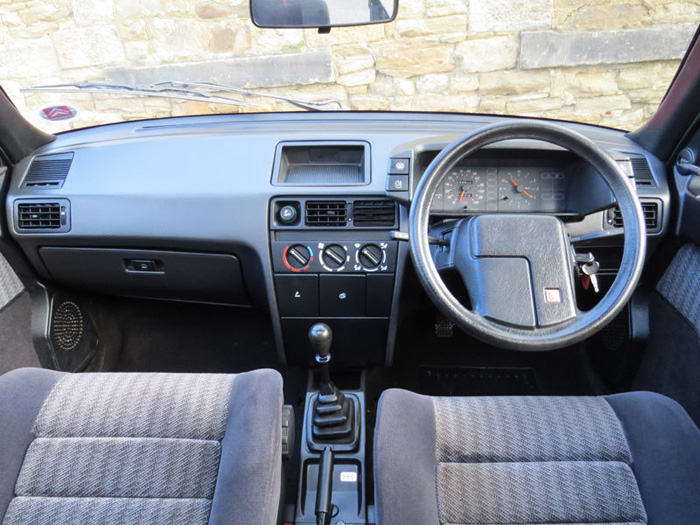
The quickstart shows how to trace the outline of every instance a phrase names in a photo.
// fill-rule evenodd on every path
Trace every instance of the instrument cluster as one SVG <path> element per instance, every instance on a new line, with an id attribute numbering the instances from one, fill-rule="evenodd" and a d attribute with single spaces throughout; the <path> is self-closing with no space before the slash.
<path id="1" fill-rule="evenodd" d="M 452 214 L 486 212 L 526 212 L 561 213 L 566 211 L 567 183 L 565 171 L 560 167 L 544 166 L 522 167 L 502 167 L 465 165 L 456 167 L 445 176 L 433 200 L 432 211 Z"/>

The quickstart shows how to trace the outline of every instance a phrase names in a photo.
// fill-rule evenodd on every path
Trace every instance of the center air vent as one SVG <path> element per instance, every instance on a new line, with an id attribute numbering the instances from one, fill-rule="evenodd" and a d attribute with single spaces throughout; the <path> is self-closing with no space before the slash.
<path id="1" fill-rule="evenodd" d="M 317 227 L 343 227 L 347 225 L 347 203 L 344 201 L 307 201 L 305 209 L 305 222 L 306 226 Z"/>
<path id="2" fill-rule="evenodd" d="M 31 164 L 24 182 L 23 187 L 28 188 L 46 188 L 57 189 L 62 187 L 70 169 L 73 158 L 73 153 L 49 155 L 36 157 Z"/>
<path id="3" fill-rule="evenodd" d="M 659 203 L 652 201 L 641 202 L 641 204 L 644 215 L 647 232 L 657 232 L 661 229 L 661 225 L 659 209 Z M 618 207 L 615 207 L 612 211 L 612 216 L 609 223 L 614 227 L 617 228 L 623 227 L 623 221 L 621 213 Z"/>
<path id="4" fill-rule="evenodd" d="M 18 231 L 22 231 L 30 233 L 47 232 L 65 232 L 70 229 L 69 210 L 69 202 L 64 199 L 58 199 L 54 201 L 50 200 L 40 201 L 24 201 L 26 200 L 15 201 L 14 207 L 15 215 L 15 224 Z"/>
<path id="5" fill-rule="evenodd" d="M 358 200 L 354 202 L 354 222 L 355 226 L 378 226 L 393 227 L 395 223 L 396 210 L 394 202 L 389 200 Z"/>

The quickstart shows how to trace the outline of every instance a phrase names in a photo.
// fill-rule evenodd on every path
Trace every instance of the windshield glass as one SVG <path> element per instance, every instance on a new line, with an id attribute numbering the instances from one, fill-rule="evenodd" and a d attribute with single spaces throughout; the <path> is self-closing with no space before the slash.
<path id="1" fill-rule="evenodd" d="M 313 29 L 260 29 L 251 23 L 247 0 L 26 0 L 0 2 L 0 84 L 26 118 L 39 128 L 53 133 L 88 126 L 137 119 L 223 113 L 316 110 L 430 111 L 535 116 L 590 123 L 630 130 L 640 127 L 657 109 L 695 32 L 700 15 L 700 4 L 694 1 L 612 0 L 401 0 L 396 20 L 387 24 L 333 29 L 328 35 Z M 51 89 L 31 90 L 36 86 L 55 86 Z"/>

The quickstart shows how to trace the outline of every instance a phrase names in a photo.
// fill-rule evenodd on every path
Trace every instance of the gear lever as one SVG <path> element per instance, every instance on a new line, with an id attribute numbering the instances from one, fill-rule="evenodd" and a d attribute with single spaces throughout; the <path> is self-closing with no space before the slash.
<path id="1" fill-rule="evenodd" d="M 315 441 L 321 443 L 349 438 L 353 439 L 354 418 L 353 402 L 346 397 L 332 382 L 330 376 L 330 363 L 331 357 L 330 350 L 332 342 L 332 331 L 330 327 L 322 322 L 313 325 L 309 331 L 309 340 L 316 354 L 315 359 L 319 365 L 320 373 L 320 379 L 319 392 L 313 407 L 312 424 L 312 434 Z"/>
<path id="2" fill-rule="evenodd" d="M 321 395 L 333 395 L 335 392 L 335 387 L 330 378 L 330 365 L 331 357 L 330 350 L 332 342 L 332 331 L 330 327 L 323 323 L 317 323 L 310 328 L 309 335 L 309 339 L 316 354 L 315 360 L 319 365 L 321 379 L 319 391 Z"/>

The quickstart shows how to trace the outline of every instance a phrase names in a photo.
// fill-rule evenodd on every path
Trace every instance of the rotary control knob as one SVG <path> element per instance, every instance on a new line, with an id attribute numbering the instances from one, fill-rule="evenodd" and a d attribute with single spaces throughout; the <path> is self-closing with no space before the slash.
<path id="1" fill-rule="evenodd" d="M 283 255 L 283 262 L 291 271 L 300 271 L 308 269 L 313 259 L 313 255 L 309 247 L 297 244 L 286 248 Z"/>
<path id="2" fill-rule="evenodd" d="M 380 247 L 374 244 L 366 244 L 359 249 L 358 256 L 358 261 L 364 268 L 369 270 L 378 268 L 384 259 L 384 252 Z"/>
<path id="3" fill-rule="evenodd" d="M 337 269 L 344 265 L 346 261 L 347 255 L 346 249 L 339 245 L 335 244 L 325 247 L 322 253 L 323 264 L 330 269 Z"/>

